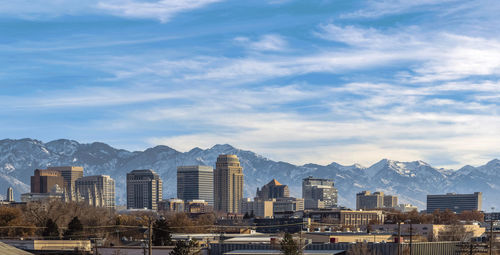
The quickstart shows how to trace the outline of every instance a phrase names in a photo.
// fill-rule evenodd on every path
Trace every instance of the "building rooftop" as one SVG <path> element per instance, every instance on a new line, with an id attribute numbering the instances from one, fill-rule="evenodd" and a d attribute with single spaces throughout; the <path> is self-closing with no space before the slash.
<path id="1" fill-rule="evenodd" d="M 273 180 L 267 184 L 269 185 L 282 186 L 282 184 L 277 181 L 277 180 L 273 178 Z"/>
<path id="2" fill-rule="evenodd" d="M 22 250 L 6 244 L 2 242 L 0 242 L 0 250 L 2 255 L 31 255 L 33 254 Z"/>
<path id="3" fill-rule="evenodd" d="M 261 255 L 259 254 L 265 255 L 267 254 L 272 255 L 277 254 L 281 254 L 283 253 L 279 250 L 236 250 L 228 252 L 227 252 L 223 254 L 232 255 Z M 331 255 L 340 254 L 346 251 L 342 250 L 304 250 L 303 254 L 306 255 Z"/>

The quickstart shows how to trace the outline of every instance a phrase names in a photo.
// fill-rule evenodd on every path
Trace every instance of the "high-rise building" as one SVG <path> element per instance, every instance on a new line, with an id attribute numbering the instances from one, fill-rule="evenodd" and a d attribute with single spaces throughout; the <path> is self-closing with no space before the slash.
<path id="1" fill-rule="evenodd" d="M 177 169 L 177 197 L 186 201 L 193 200 L 205 200 L 209 205 L 213 206 L 214 202 L 213 175 L 213 168 L 209 166 L 178 166 Z"/>
<path id="2" fill-rule="evenodd" d="M 243 170 L 236 155 L 219 155 L 216 162 L 216 168 L 214 172 L 214 210 L 229 213 L 241 213 L 241 204 L 243 196 Z"/>
<path id="3" fill-rule="evenodd" d="M 334 186 L 333 180 L 329 179 L 314 178 L 311 176 L 303 179 L 302 188 L 302 196 L 304 199 L 305 205 L 305 209 L 330 208 L 335 208 L 337 205 L 338 190 Z"/>
<path id="4" fill-rule="evenodd" d="M 157 173 L 152 170 L 134 170 L 127 174 L 127 209 L 143 209 L 158 210 L 158 202 L 162 200 L 162 181 Z"/>
<path id="5" fill-rule="evenodd" d="M 64 179 L 64 188 L 66 191 L 70 196 L 70 200 L 74 201 L 75 199 L 76 201 L 75 185 L 75 181 L 80 178 L 83 177 L 83 167 L 71 166 L 61 166 L 59 167 L 49 167 L 46 169 L 50 170 L 59 171 Z"/>
<path id="6" fill-rule="evenodd" d="M 460 213 L 464 211 L 471 211 L 475 210 L 480 211 L 482 206 L 482 192 L 476 192 L 472 194 L 464 194 L 448 193 L 444 195 L 427 195 L 427 213 L 431 213 L 437 210 L 444 211 L 447 209 L 452 211 L 456 213 Z"/>
<path id="7" fill-rule="evenodd" d="M 397 206 L 398 204 L 398 197 L 393 195 L 384 195 L 384 202 L 383 204 L 385 208 L 393 208 Z"/>
<path id="8" fill-rule="evenodd" d="M 382 192 L 374 192 L 373 194 L 369 191 L 363 191 L 361 192 L 356 194 L 356 209 L 359 210 L 366 210 L 370 209 L 383 208 L 384 202 L 384 193 Z"/>
<path id="9" fill-rule="evenodd" d="M 269 200 L 267 199 L 280 198 L 289 197 L 289 189 L 287 185 L 284 185 L 280 183 L 275 179 L 272 180 L 272 181 L 262 187 L 261 189 L 257 188 L 256 197 L 260 199 Z"/>
<path id="10" fill-rule="evenodd" d="M 369 191 L 363 191 L 356 194 L 356 210 L 365 210 L 383 208 L 393 208 L 397 206 L 398 200 L 397 196 L 391 195 L 385 195 L 384 192 L 376 192 L 372 193 Z"/>
<path id="11" fill-rule="evenodd" d="M 49 193 L 56 184 L 60 188 L 64 188 L 64 179 L 59 171 L 55 170 L 50 170 L 36 169 L 34 172 L 34 176 L 31 176 L 31 193 Z"/>
<path id="12" fill-rule="evenodd" d="M 115 207 L 115 182 L 110 176 L 106 175 L 98 175 L 96 176 L 88 176 L 82 177 L 76 180 L 75 184 L 76 192 L 77 196 L 82 198 L 89 204 L 95 206 L 104 207 L 112 209 L 116 208 Z"/>
<path id="13" fill-rule="evenodd" d="M 6 200 L 6 201 L 10 202 L 14 202 L 14 198 L 13 189 L 14 188 L 10 187 L 7 189 Z"/>

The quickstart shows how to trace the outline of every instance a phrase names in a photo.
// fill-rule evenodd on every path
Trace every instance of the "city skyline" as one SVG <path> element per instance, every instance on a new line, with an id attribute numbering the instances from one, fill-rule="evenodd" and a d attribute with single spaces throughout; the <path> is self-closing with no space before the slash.
<path id="1" fill-rule="evenodd" d="M 196 1 L 128 1 L 119 5 L 113 0 L 85 1 L 38 1 L 8 3 L 0 7 L 0 31 L 6 36 L 0 43 L 0 60 L 5 68 L 1 73 L 0 131 L 7 138 L 33 137 L 46 141 L 65 137 L 86 142 L 100 141 L 131 150 L 142 150 L 153 145 L 164 144 L 183 151 L 196 147 L 206 148 L 219 143 L 258 151 L 267 157 L 296 164 L 312 162 L 326 164 L 333 161 L 348 165 L 354 163 L 370 165 L 382 158 L 392 158 L 404 161 L 419 159 L 441 167 L 454 168 L 467 164 L 479 165 L 498 156 L 500 118 L 498 116 L 500 40 L 496 32 L 499 5 L 487 0 L 430 2 L 379 1 L 366 3 L 358 1 L 255 1 L 251 3 L 212 0 Z"/>
<path id="2" fill-rule="evenodd" d="M 251 254 L 316 254 L 343 255 L 380 254 L 402 255 L 500 254 L 500 184 L 500 25 L 498 0 L 379 0 L 371 1 L 349 0 L 265 0 L 243 1 L 217 0 L 0 0 L 0 189 L 0 253 L 25 254 L 186 254 L 232 255 Z"/>

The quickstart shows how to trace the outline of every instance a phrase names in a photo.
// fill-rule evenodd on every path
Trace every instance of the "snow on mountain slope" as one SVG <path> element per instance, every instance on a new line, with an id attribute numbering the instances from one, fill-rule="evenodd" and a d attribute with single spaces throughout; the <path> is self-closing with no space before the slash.
<path id="1" fill-rule="evenodd" d="M 360 165 L 345 166 L 335 163 L 327 165 L 309 164 L 299 166 L 284 162 L 273 161 L 250 151 L 241 150 L 226 144 L 214 146 L 208 149 L 195 148 L 187 152 L 180 152 L 167 146 L 158 146 L 141 151 L 132 152 L 115 148 L 103 143 L 82 144 L 72 140 L 61 139 L 45 143 L 32 139 L 0 140 L 0 192 L 3 196 L 9 186 L 13 186 L 16 198 L 19 199 L 20 193 L 29 192 L 29 182 L 34 169 L 50 166 L 73 165 L 84 167 L 85 175 L 107 174 L 116 180 L 118 204 L 125 204 L 125 174 L 135 169 L 152 169 L 159 173 L 164 183 L 164 198 L 176 197 L 176 167 L 182 165 L 208 165 L 214 167 L 218 154 L 237 154 L 244 169 L 245 196 L 253 197 L 257 188 L 267 183 L 274 178 L 290 186 L 292 196 L 301 196 L 301 182 L 304 177 L 311 176 L 333 179 L 339 191 L 339 203 L 351 207 L 355 207 L 355 194 L 363 190 L 377 190 L 392 194 L 399 195 L 400 202 L 410 202 L 425 210 L 425 195 L 430 194 L 452 192 L 464 192 L 484 191 L 484 208 L 500 205 L 500 201 L 493 200 L 500 189 L 500 161 L 495 159 L 480 167 L 467 166 L 457 171 L 437 169 L 422 161 L 402 162 L 384 159 L 367 168 Z"/>

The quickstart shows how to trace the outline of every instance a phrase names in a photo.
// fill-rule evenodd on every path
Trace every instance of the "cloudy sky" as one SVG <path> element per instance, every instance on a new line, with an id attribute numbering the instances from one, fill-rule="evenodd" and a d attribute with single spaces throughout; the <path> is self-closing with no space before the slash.
<path id="1" fill-rule="evenodd" d="M 219 143 L 228 143 L 239 148 L 251 150 L 270 158 L 300 164 L 311 162 L 326 164 L 333 161 L 345 164 L 359 163 L 369 165 L 383 158 L 399 160 L 423 160 L 436 166 L 457 168 L 465 164 L 479 165 L 500 156 L 500 3 L 496 0 L 458 1 L 448 0 L 308 1 L 278 0 L 256 1 L 190 0 L 42 0 L 0 0 L 0 133 L 3 138 L 35 138 L 44 141 L 67 138 L 83 142 L 101 141 L 120 148 L 139 150 L 161 144 L 183 151 L 196 147 L 207 148 Z"/>

